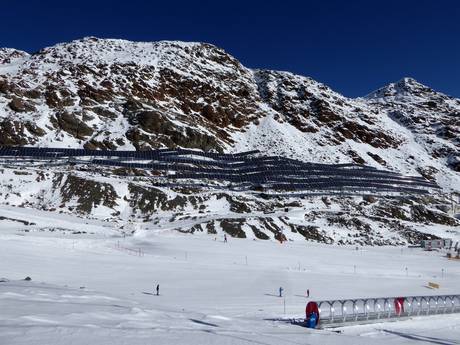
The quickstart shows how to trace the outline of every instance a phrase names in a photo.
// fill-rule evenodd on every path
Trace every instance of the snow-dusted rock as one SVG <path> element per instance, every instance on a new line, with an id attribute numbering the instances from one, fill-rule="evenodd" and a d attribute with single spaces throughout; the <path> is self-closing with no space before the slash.
<path id="1" fill-rule="evenodd" d="M 410 78 L 386 86 L 362 98 L 350 99 L 309 78 L 286 72 L 249 69 L 223 50 L 210 44 L 171 41 L 139 42 L 90 37 L 46 48 L 32 55 L 12 49 L 0 49 L 0 145 L 22 145 L 111 149 L 146 149 L 164 147 L 185 147 L 228 152 L 258 149 L 270 154 L 281 155 L 308 161 L 329 163 L 356 162 L 409 174 L 420 175 L 437 182 L 446 194 L 460 191 L 459 157 L 460 141 L 460 100 L 438 93 Z M 359 200 L 332 202 L 338 210 L 349 208 L 348 214 L 331 217 L 322 212 L 295 222 L 275 216 L 270 222 L 259 214 L 274 209 L 273 203 L 242 194 L 195 194 L 153 189 L 145 181 L 139 184 L 117 178 L 108 179 L 104 173 L 50 171 L 49 176 L 33 171 L 19 179 L 11 169 L 3 175 L 0 202 L 68 212 L 84 212 L 96 217 L 113 217 L 125 220 L 131 217 L 166 222 L 158 213 L 164 212 L 172 226 L 183 231 L 212 231 L 224 228 L 240 237 L 252 232 L 258 238 L 278 236 L 278 229 L 285 228 L 306 238 L 357 243 L 400 243 L 420 239 L 401 221 L 450 224 L 451 220 L 438 215 L 449 201 L 440 196 L 406 205 L 383 201 L 363 207 Z M 192 218 L 211 210 L 214 202 L 222 206 L 215 216 L 192 222 L 177 222 L 179 213 Z M 394 238 L 376 236 L 378 225 L 399 234 Z M 317 199 L 302 202 L 297 208 L 307 210 L 317 203 Z M 352 231 L 343 235 L 333 234 L 336 226 Z M 425 218 L 428 211 L 437 213 Z M 307 220 L 309 228 L 301 228 Z"/>

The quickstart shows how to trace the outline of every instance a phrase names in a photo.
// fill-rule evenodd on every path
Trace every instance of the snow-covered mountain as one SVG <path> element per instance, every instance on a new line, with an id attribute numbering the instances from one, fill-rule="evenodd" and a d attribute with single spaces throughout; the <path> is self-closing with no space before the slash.
<path id="1" fill-rule="evenodd" d="M 19 145 L 141 150 L 164 147 L 182 147 L 229 152 L 257 149 L 269 153 L 314 162 L 356 162 L 435 180 L 443 189 L 443 194 L 432 199 L 410 203 L 382 200 L 374 202 L 355 200 L 294 200 L 270 202 L 242 194 L 187 194 L 153 187 L 147 181 L 139 182 L 129 178 L 101 176 L 101 172 L 73 171 L 41 171 L 30 169 L 22 175 L 7 167 L 3 170 L 1 202 L 50 209 L 63 208 L 67 212 L 85 212 L 95 217 L 109 217 L 123 219 L 156 219 L 158 225 L 167 217 L 176 219 L 180 213 L 196 220 L 181 223 L 169 222 L 170 227 L 188 231 L 216 231 L 215 227 L 237 234 L 246 233 L 261 228 L 263 233 L 276 234 L 286 228 L 307 238 L 328 241 L 349 241 L 349 232 L 340 236 L 335 232 L 338 226 L 359 234 L 360 241 L 376 232 L 377 223 L 391 231 L 403 231 L 416 232 L 418 228 L 403 221 L 437 223 L 459 226 L 452 216 L 446 195 L 460 192 L 460 100 L 438 93 L 410 78 L 388 85 L 362 98 L 350 99 L 309 78 L 286 72 L 248 69 L 225 51 L 210 44 L 169 41 L 146 43 L 90 37 L 46 48 L 32 55 L 13 49 L 0 49 L 0 145 L 14 146 Z M 339 210 L 352 209 L 338 221 L 319 211 L 302 214 L 298 221 L 290 221 L 279 217 L 265 224 L 267 216 L 259 217 L 262 213 L 286 206 L 304 211 L 313 207 Z M 199 211 L 213 213 L 213 217 L 195 218 Z M 399 225 L 384 223 L 389 214 Z M 107 209 L 99 215 L 94 205 L 101 205 Z M 94 192 L 80 195 L 82 185 Z"/>

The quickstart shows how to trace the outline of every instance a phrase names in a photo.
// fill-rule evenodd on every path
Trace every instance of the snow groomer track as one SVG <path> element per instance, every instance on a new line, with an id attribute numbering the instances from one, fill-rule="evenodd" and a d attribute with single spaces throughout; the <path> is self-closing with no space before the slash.
<path id="1" fill-rule="evenodd" d="M 161 149 L 145 151 L 111 151 L 57 148 L 13 147 L 2 147 L 0 151 L 2 164 L 37 164 L 47 165 L 58 164 L 101 166 L 132 169 L 142 169 L 152 172 L 156 180 L 173 185 L 184 181 L 203 184 L 208 182 L 227 183 L 234 187 L 261 192 L 272 191 L 274 195 L 293 194 L 340 194 L 344 195 L 383 194 L 392 196 L 430 193 L 430 191 L 440 187 L 422 177 L 406 176 L 393 172 L 356 164 L 325 164 L 311 163 L 278 156 L 265 156 L 258 151 L 252 151 L 233 154 L 213 153 L 183 149 Z"/>
<path id="2" fill-rule="evenodd" d="M 320 323 L 319 327 L 324 328 L 336 327 L 353 324 L 375 323 L 396 320 L 401 320 L 418 316 L 460 313 L 460 295 L 437 295 L 433 296 L 386 297 L 376 298 L 368 298 L 321 301 L 317 302 L 320 312 Z"/>

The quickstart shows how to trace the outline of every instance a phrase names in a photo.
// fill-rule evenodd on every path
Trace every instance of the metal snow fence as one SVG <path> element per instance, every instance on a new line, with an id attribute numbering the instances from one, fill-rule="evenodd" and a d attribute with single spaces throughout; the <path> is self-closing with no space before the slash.
<path id="1" fill-rule="evenodd" d="M 376 322 L 379 320 L 386 320 L 411 317 L 415 316 L 460 313 L 460 295 L 436 295 L 434 296 L 418 296 L 396 297 L 363 298 L 355 299 L 331 300 L 321 301 L 317 302 L 320 313 L 320 325 L 324 327 L 333 327 L 348 323 L 359 323 Z"/>

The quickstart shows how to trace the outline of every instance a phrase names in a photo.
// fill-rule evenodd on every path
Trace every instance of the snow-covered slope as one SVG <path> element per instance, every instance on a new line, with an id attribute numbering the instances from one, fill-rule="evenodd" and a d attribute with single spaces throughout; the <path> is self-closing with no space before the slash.
<path id="1" fill-rule="evenodd" d="M 149 43 L 89 38 L 49 47 L 33 55 L 11 49 L 1 49 L 0 54 L 0 145 L 30 145 L 110 148 L 191 147 L 207 150 L 232 151 L 257 148 L 273 153 L 322 162 L 358 162 L 398 170 L 404 173 L 434 174 L 443 187 L 459 189 L 458 165 L 460 101 L 436 92 L 408 78 L 385 87 L 364 98 L 350 99 L 311 79 L 285 72 L 247 69 L 225 51 L 209 44 L 161 41 Z"/>
<path id="2" fill-rule="evenodd" d="M 281 229 L 292 229 L 292 233 L 305 233 L 309 239 L 363 243 L 398 243 L 420 239 L 412 236 L 421 222 L 457 226 L 452 214 L 450 193 L 460 191 L 460 177 L 458 161 L 460 101 L 436 92 L 410 79 L 404 79 L 362 98 L 350 99 L 309 78 L 286 72 L 249 69 L 221 49 L 209 44 L 166 41 L 148 43 L 90 37 L 53 46 L 31 55 L 12 49 L 0 49 L 0 145 L 22 145 L 111 149 L 145 149 L 163 147 L 185 147 L 228 152 L 257 149 L 268 153 L 316 162 L 356 162 L 409 174 L 422 175 L 437 182 L 443 189 L 441 195 L 399 203 L 393 200 L 366 201 L 361 198 L 346 200 L 294 199 L 275 202 L 260 199 L 244 193 L 215 193 L 153 188 L 148 178 L 112 176 L 113 171 L 64 168 L 59 167 L 43 170 L 32 168 L 19 171 L 6 165 L 2 171 L 0 201 L 5 204 L 88 214 L 93 217 L 144 220 L 156 219 L 157 223 L 187 231 L 213 231 L 221 228 L 235 235 L 243 233 L 251 237 L 253 228 L 262 230 L 268 238 L 279 236 Z M 266 222 L 258 218 L 276 208 L 283 209 L 295 203 L 291 210 L 304 212 L 298 221 L 274 219 Z M 320 211 L 313 217 L 307 214 L 312 207 L 322 209 L 324 204 L 339 212 L 350 209 L 339 221 Z M 397 229 L 398 235 L 376 237 L 380 225 L 389 233 Z M 334 228 L 337 224 L 352 231 L 338 235 Z M 372 236 L 366 234 L 368 228 L 355 220 L 361 218 L 371 228 Z M 194 221 L 178 221 L 178 212 Z M 299 231 L 298 225 L 317 227 Z M 198 217 L 199 212 L 214 214 L 203 218 Z M 82 186 L 92 193 L 82 193 Z M 384 222 L 390 213 L 391 223 Z"/>
<path id="3" fill-rule="evenodd" d="M 447 163 L 452 170 L 460 172 L 460 100 L 439 93 L 411 78 L 404 78 L 398 82 L 382 88 L 365 97 L 371 104 L 387 114 L 394 121 L 409 129 L 414 135 L 415 141 L 433 158 L 447 158 Z"/>
<path id="4" fill-rule="evenodd" d="M 120 344 L 185 344 L 282 345 L 302 344 L 357 345 L 377 344 L 388 345 L 413 344 L 415 339 L 444 344 L 457 344 L 460 333 L 460 314 L 415 317 L 411 320 L 341 328 L 341 333 L 328 330 L 312 330 L 271 319 L 304 317 L 305 304 L 311 300 L 392 296 L 451 294 L 459 294 L 460 265 L 452 260 L 448 260 L 437 252 L 425 252 L 416 248 L 363 248 L 328 246 L 323 244 L 296 242 L 277 243 L 268 241 L 248 241 L 230 238 L 226 244 L 222 239 L 199 235 L 191 237 L 171 231 L 158 236 L 153 233 L 142 232 L 133 237 L 118 236 L 113 223 L 96 223 L 65 215 L 47 217 L 41 212 L 11 209 L 8 214 L 18 218 L 22 212 L 37 224 L 28 233 L 3 223 L 0 235 L 0 262 L 9 263 L 2 267 L 0 279 L 0 343 L 5 345 Z M 69 224 L 87 230 L 88 234 L 62 231 Z M 437 291 L 425 288 L 429 281 L 437 282 L 442 286 Z M 37 230 L 45 224 L 58 229 L 52 233 Z M 277 288 L 284 287 L 284 298 L 278 298 Z M 160 296 L 153 295 L 156 284 L 160 284 Z M 310 298 L 305 297 L 306 289 L 310 289 Z M 31 281 L 22 280 L 29 275 Z"/>

